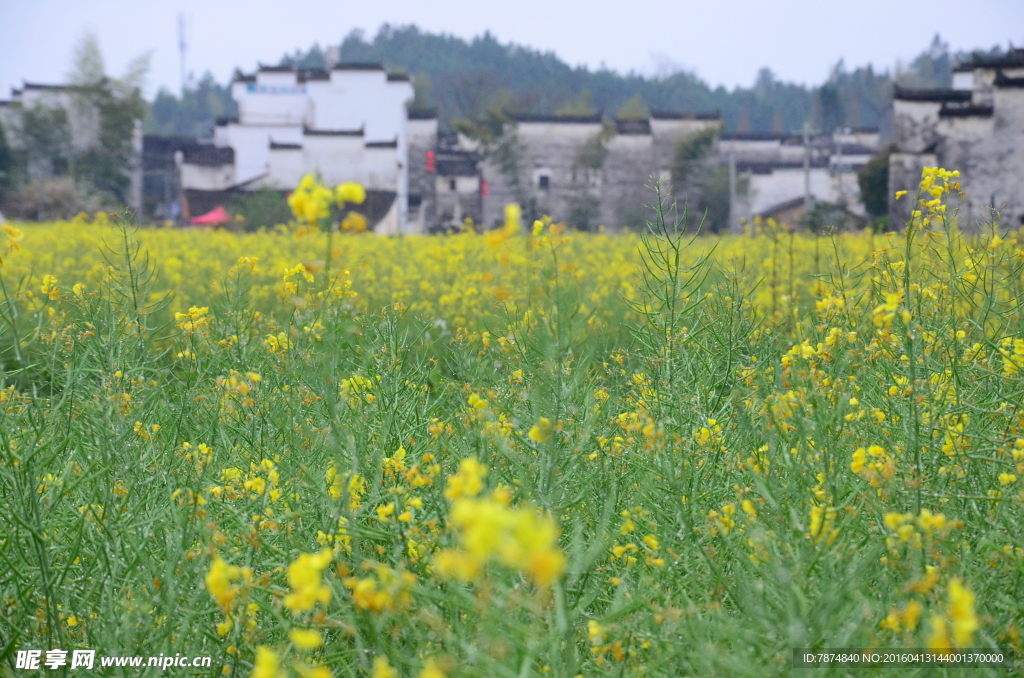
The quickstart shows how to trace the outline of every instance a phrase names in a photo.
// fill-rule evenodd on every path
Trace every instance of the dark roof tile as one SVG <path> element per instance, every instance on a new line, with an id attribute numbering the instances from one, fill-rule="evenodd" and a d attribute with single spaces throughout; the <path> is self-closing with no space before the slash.
<path id="1" fill-rule="evenodd" d="M 659 120 L 720 120 L 721 116 L 720 111 L 698 112 L 681 112 L 657 110 L 651 110 L 651 118 Z"/>
<path id="2" fill-rule="evenodd" d="M 957 106 L 943 105 L 939 112 L 939 117 L 943 118 L 964 117 L 992 117 L 994 110 L 992 106 L 976 105 Z"/>
<path id="3" fill-rule="evenodd" d="M 364 136 L 364 128 L 353 130 L 337 130 L 315 129 L 303 127 L 303 136 L 335 136 L 358 137 Z"/>
<path id="4" fill-rule="evenodd" d="M 385 69 L 382 63 L 376 62 L 341 62 L 332 66 L 332 70 L 341 71 L 384 71 Z"/>
<path id="5" fill-rule="evenodd" d="M 602 121 L 602 116 L 597 114 L 593 115 L 557 115 L 535 114 L 508 114 L 509 118 L 518 123 L 552 123 L 575 124 L 600 124 Z"/>
<path id="6" fill-rule="evenodd" d="M 938 89 L 912 89 L 895 86 L 893 96 L 896 100 L 940 103 L 947 102 L 962 102 L 971 100 L 971 92 L 966 90 Z"/>

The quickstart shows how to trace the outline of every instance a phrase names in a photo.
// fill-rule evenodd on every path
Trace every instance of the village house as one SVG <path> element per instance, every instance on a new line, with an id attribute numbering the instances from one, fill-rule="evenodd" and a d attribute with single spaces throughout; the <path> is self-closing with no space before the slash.
<path id="1" fill-rule="evenodd" d="M 966 195 L 958 213 L 961 226 L 973 229 L 984 228 L 993 210 L 999 213 L 1004 226 L 1024 225 L 1024 63 L 1024 49 L 1016 48 L 999 57 L 974 58 L 955 67 L 952 89 L 924 90 L 896 89 L 893 104 L 894 151 L 890 157 L 890 221 L 894 224 L 906 223 L 914 204 L 913 197 L 895 201 L 895 192 L 904 190 L 915 196 L 923 167 L 938 166 L 961 172 L 959 182 Z"/>
<path id="2" fill-rule="evenodd" d="M 671 176 L 675 145 L 685 136 L 707 129 L 717 129 L 721 124 L 718 114 L 655 113 L 648 119 L 614 121 L 614 127 L 608 126 L 600 115 L 580 116 L 509 115 L 514 131 L 514 166 L 499 163 L 492 157 L 482 162 L 482 172 L 488 190 L 483 207 L 483 222 L 489 225 L 502 220 L 504 205 L 511 202 L 521 203 L 532 215 L 547 214 L 583 228 L 596 229 L 602 226 L 615 230 L 625 225 L 638 225 L 643 216 L 642 205 L 652 201 L 651 185 L 660 181 L 665 196 L 671 194 Z M 463 147 L 475 148 L 473 142 L 462 138 Z"/>
<path id="3" fill-rule="evenodd" d="M 857 172 L 880 148 L 878 129 L 847 130 L 807 137 L 783 134 L 719 134 L 722 124 L 719 115 L 653 111 L 648 119 L 615 120 L 613 128 L 599 116 L 565 116 L 509 115 L 514 131 L 512 146 L 516 151 L 513 168 L 488 158 L 481 167 L 489 191 L 483 205 L 484 222 L 489 225 L 502 219 L 504 204 L 517 201 L 533 214 L 546 214 L 584 228 L 606 227 L 611 230 L 642 226 L 643 205 L 652 203 L 654 182 L 660 183 L 663 197 L 676 197 L 672 181 L 678 144 L 693 135 L 710 132 L 716 135 L 708 156 L 701 161 L 706 165 L 729 166 L 732 172 L 731 223 L 737 230 L 742 220 L 757 216 L 782 218 L 794 224 L 803 216 L 806 204 L 822 201 L 845 206 L 852 214 L 867 218 L 859 193 Z M 473 141 L 461 139 L 462 145 L 473 148 Z"/>
<path id="4" fill-rule="evenodd" d="M 315 172 L 329 185 L 353 180 L 367 187 L 367 214 L 378 233 L 397 234 L 420 228 L 420 214 L 409 215 L 410 148 L 415 145 L 417 159 L 422 148 L 433 145 L 437 120 L 408 114 L 407 107 L 414 94 L 407 75 L 390 73 L 380 64 L 340 63 L 327 70 L 263 66 L 253 75 L 236 78 L 230 90 L 240 112 L 237 119 L 219 120 L 211 143 L 184 148 L 177 154 L 186 214 L 197 214 L 239 191 L 290 190 L 305 173 Z"/>
<path id="5" fill-rule="evenodd" d="M 45 179 L 67 174 L 72 171 L 75 158 L 88 152 L 100 143 L 100 112 L 87 96 L 81 95 L 82 89 L 73 85 L 26 83 L 19 89 L 12 88 L 10 100 L 0 100 L 0 121 L 11 147 L 17 151 L 26 153 L 28 179 Z M 141 121 L 137 121 L 132 141 L 134 152 L 128 171 L 129 187 L 127 197 L 129 205 L 136 210 L 141 204 L 142 180 L 142 136 Z"/>
<path id="6" fill-rule="evenodd" d="M 744 189 L 737 192 L 734 202 L 734 216 L 740 220 L 756 217 L 773 218 L 795 226 L 803 216 L 807 203 L 826 202 L 843 206 L 856 217 L 866 219 L 867 215 L 861 199 L 857 173 L 880 149 L 880 136 L 877 129 L 844 129 L 831 134 L 802 135 L 784 134 L 737 134 L 723 135 L 717 144 L 717 154 L 722 162 L 730 163 L 734 166 L 738 184 Z"/>

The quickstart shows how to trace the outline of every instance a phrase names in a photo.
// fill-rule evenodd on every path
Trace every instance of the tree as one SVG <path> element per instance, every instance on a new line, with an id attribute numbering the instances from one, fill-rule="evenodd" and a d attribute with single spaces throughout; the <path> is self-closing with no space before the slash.
<path id="1" fill-rule="evenodd" d="M 672 180 L 673 192 L 678 193 L 685 192 L 689 185 L 691 177 L 697 173 L 712 151 L 716 139 L 720 132 L 720 128 L 710 127 L 700 131 L 681 137 L 676 144 L 672 172 Z"/>
<path id="2" fill-rule="evenodd" d="M 4 128 L 0 124 L 0 204 L 5 203 L 11 194 L 16 183 L 18 172 L 18 164 L 16 155 L 8 143 Z"/>
<path id="3" fill-rule="evenodd" d="M 891 145 L 884 148 L 867 162 L 858 172 L 858 181 L 861 198 L 867 212 L 875 218 L 888 214 L 889 186 L 889 160 L 893 149 Z"/>
<path id="4" fill-rule="evenodd" d="M 122 203 L 127 202 L 132 160 L 136 151 L 135 136 L 146 110 L 146 104 L 141 91 L 149 68 L 150 54 L 146 53 L 135 58 L 129 65 L 123 77 L 118 80 L 106 75 L 102 54 L 94 33 L 86 32 L 74 50 L 72 65 L 68 78 L 73 96 L 73 107 L 81 120 L 96 123 L 96 141 L 76 154 L 73 161 L 73 172 L 76 179 L 89 185 Z"/>
<path id="5" fill-rule="evenodd" d="M 845 121 L 845 112 L 839 87 L 835 82 L 831 81 L 819 87 L 816 98 L 818 127 L 823 131 L 829 133 L 841 128 Z"/>
<path id="6" fill-rule="evenodd" d="M 559 108 L 556 112 L 557 115 L 570 116 L 591 116 L 597 113 L 595 106 L 593 93 L 588 90 L 584 90 L 571 100 Z"/>
<path id="7" fill-rule="evenodd" d="M 68 111 L 63 108 L 38 104 L 22 110 L 21 121 L 21 137 L 30 176 L 59 176 L 69 171 L 73 157 L 72 141 L 68 115 Z"/>
<path id="8" fill-rule="evenodd" d="M 616 119 L 623 120 L 647 120 L 650 116 L 650 109 L 644 102 L 639 95 L 635 95 L 621 105 L 616 113 Z"/>
<path id="9" fill-rule="evenodd" d="M 149 133 L 192 136 L 206 139 L 212 135 L 215 123 L 218 118 L 229 118 L 237 115 L 237 105 L 231 97 L 230 87 L 219 84 L 208 70 L 193 87 L 185 88 L 180 97 L 165 89 L 160 90 L 148 110 L 143 129 Z"/>

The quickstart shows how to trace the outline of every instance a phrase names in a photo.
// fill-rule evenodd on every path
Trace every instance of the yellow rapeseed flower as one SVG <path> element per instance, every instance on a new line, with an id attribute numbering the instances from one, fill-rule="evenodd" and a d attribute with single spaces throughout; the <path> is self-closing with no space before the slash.
<path id="1" fill-rule="evenodd" d="M 399 674 L 390 664 L 388 660 L 385 656 L 381 655 L 374 658 L 371 678 L 398 678 Z"/>
<path id="2" fill-rule="evenodd" d="M 553 428 L 552 423 L 547 417 L 540 417 L 536 423 L 531 428 L 528 433 L 528 437 L 536 443 L 543 443 L 548 441 L 551 437 Z"/>
<path id="3" fill-rule="evenodd" d="M 295 612 L 310 611 L 318 602 L 325 607 L 331 600 L 331 588 L 321 582 L 321 571 L 326 568 L 333 558 L 333 551 L 329 549 L 324 549 L 318 553 L 302 553 L 288 566 L 287 579 L 291 590 L 284 598 L 284 606 Z"/>
<path id="4" fill-rule="evenodd" d="M 258 646 L 251 676 L 251 678 L 288 678 L 288 672 L 281 667 L 279 655 L 271 649 L 265 646 Z"/>
<path id="5" fill-rule="evenodd" d="M 486 476 L 488 471 L 487 466 L 482 464 L 474 457 L 469 457 L 462 460 L 457 474 L 448 478 L 444 494 L 445 498 L 451 501 L 455 501 L 465 497 L 475 497 L 483 490 L 483 480 Z"/>
<path id="6" fill-rule="evenodd" d="M 301 651 L 309 651 L 319 648 L 323 642 L 322 636 L 318 631 L 310 629 L 302 629 L 294 628 L 289 633 L 289 638 L 294 646 Z"/>

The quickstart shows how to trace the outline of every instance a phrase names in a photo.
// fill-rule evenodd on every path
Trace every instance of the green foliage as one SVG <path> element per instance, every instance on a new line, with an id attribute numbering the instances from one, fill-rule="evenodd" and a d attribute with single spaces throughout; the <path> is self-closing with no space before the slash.
<path id="1" fill-rule="evenodd" d="M 727 231 L 729 227 L 730 201 L 729 170 L 727 165 L 714 165 L 702 168 L 693 179 L 694 190 L 689 212 L 699 216 L 702 221 L 704 230 L 715 233 Z M 748 184 L 743 176 L 737 176 L 737 194 L 745 194 Z M 696 223 L 690 225 L 695 227 Z"/>
<path id="2" fill-rule="evenodd" d="M 811 232 L 817 234 L 821 234 L 853 228 L 862 224 L 863 220 L 850 212 L 847 206 L 843 203 L 836 203 L 825 201 L 816 201 L 809 212 L 802 216 L 800 225 Z"/>
<path id="3" fill-rule="evenodd" d="M 578 230 L 585 231 L 596 231 L 599 225 L 600 213 L 600 202 L 598 198 L 585 190 L 580 190 L 569 199 L 568 212 L 566 220 L 569 225 Z"/>
<path id="4" fill-rule="evenodd" d="M 75 176 L 101 191 L 109 194 L 122 203 L 127 202 L 127 193 L 130 181 L 128 171 L 135 149 L 134 144 L 137 124 L 141 121 L 145 113 L 145 102 L 139 89 L 134 88 L 126 92 L 116 81 L 105 78 L 97 84 L 80 88 L 76 95 L 85 105 L 93 107 L 99 114 L 99 140 L 75 159 Z"/>
<path id="5" fill-rule="evenodd" d="M 71 136 L 68 113 L 64 108 L 41 105 L 37 105 L 23 109 L 21 117 L 21 136 L 25 151 L 30 172 L 59 175 L 67 173 L 72 157 Z"/>
<path id="6" fill-rule="evenodd" d="M 846 118 L 846 111 L 838 85 L 833 82 L 829 82 L 818 88 L 815 104 L 814 126 L 827 133 L 831 133 L 842 127 Z"/>
<path id="7" fill-rule="evenodd" d="M 674 161 L 672 169 L 673 190 L 678 193 L 686 187 L 692 175 L 698 171 L 711 152 L 719 133 L 720 129 L 710 127 L 682 137 L 677 141 L 674 153 Z"/>
<path id="8" fill-rule="evenodd" d="M 254 231 L 263 228 L 272 228 L 277 225 L 290 223 L 293 219 L 293 215 L 285 197 L 280 191 L 268 190 L 262 190 L 251 194 L 245 193 L 239 193 L 234 196 L 227 207 L 229 212 L 243 217 L 242 229 L 249 231 Z"/>
<path id="9" fill-rule="evenodd" d="M 597 110 L 595 106 L 595 101 L 593 93 L 588 90 L 583 90 L 573 99 L 557 109 L 556 114 L 564 116 L 591 116 L 597 114 Z"/>
<path id="10" fill-rule="evenodd" d="M 891 145 L 885 147 L 858 170 L 858 181 L 861 199 L 868 213 L 873 217 L 880 217 L 888 213 L 889 193 L 889 160 L 893 149 Z"/>
<path id="11" fill-rule="evenodd" d="M 8 142 L 6 133 L 2 125 L 0 125 L 0 204 L 3 204 L 10 194 L 18 178 L 19 172 L 19 167 L 18 158 Z"/>
<path id="12" fill-rule="evenodd" d="M 99 656 L 183 653 L 214 658 L 206 675 L 251 676 L 258 646 L 281 654 L 287 669 L 311 659 L 339 678 L 366 678 L 383 656 L 403 676 L 417 676 L 435 658 L 452 678 L 508 676 L 791 676 L 794 648 L 924 647 L 943 629 L 968 636 L 960 645 L 1020 651 L 1022 557 L 1020 475 L 1024 456 L 1017 407 L 1024 384 L 1018 356 L 1022 266 L 1016 244 L 964 239 L 942 225 L 925 236 L 908 228 L 905 248 L 822 251 L 823 269 L 803 269 L 800 288 L 821 290 L 810 297 L 787 295 L 779 313 L 757 307 L 754 280 L 734 257 L 714 259 L 714 242 L 685 234 L 689 214 L 657 209 L 641 240 L 639 267 L 626 299 L 582 284 L 557 233 L 530 236 L 529 295 L 490 319 L 486 335 L 402 310 L 434 288 L 405 289 L 405 302 L 355 310 L 331 283 L 298 266 L 281 315 L 253 312 L 253 262 L 239 262 L 224 279 L 204 280 L 204 307 L 187 310 L 159 294 L 151 265 L 129 228 L 107 245 L 108 267 L 76 293 L 65 281 L 30 298 L 0 283 L 0 558 L 6 565 L 0 621 L 5 648 L 94 649 Z M 522 542 L 551 540 L 565 559 L 549 588 L 494 560 L 461 581 L 444 575 L 440 556 L 453 553 L 466 522 L 485 526 L 476 549 L 501 547 L 503 503 L 538 520 L 520 523 Z M 457 519 L 451 478 L 471 456 L 488 468 Z M 296 589 L 311 582 L 319 598 L 314 610 L 288 608 Z M 770 259 L 782 260 L 801 236 L 774 231 Z M 293 567 L 302 556 L 329 547 L 322 572 Z M 442 277 L 453 239 L 439 239 L 429 247 Z M 932 666 L 900 670 L 910 677 L 962 675 L 958 669 Z M 299 649 L 295 630 L 322 633 L 322 647 Z M 215 577 L 216 561 L 252 571 Z M 395 277 L 402 262 L 386 262 L 385 273 Z"/>
<path id="13" fill-rule="evenodd" d="M 216 119 L 233 117 L 237 115 L 237 105 L 230 95 L 230 87 L 218 84 L 212 74 L 207 72 L 194 87 L 187 88 L 179 98 L 165 89 L 161 89 L 148 109 L 143 129 L 148 133 L 193 136 L 202 138 L 211 137 Z"/>
<path id="14" fill-rule="evenodd" d="M 622 104 L 616 112 L 615 118 L 619 120 L 647 120 L 650 116 L 650 108 L 647 106 L 639 95 L 634 95 Z"/>
<path id="15" fill-rule="evenodd" d="M 430 34 L 412 26 L 385 25 L 369 40 L 361 30 L 352 31 L 340 44 L 342 61 L 381 61 L 393 67 L 403 67 L 418 77 L 426 73 L 443 125 L 453 120 L 481 118 L 493 101 L 493 93 L 503 88 L 511 94 L 506 110 L 552 114 L 561 111 L 596 111 L 611 117 L 626 101 L 638 96 L 646 105 L 659 110 L 707 111 L 719 109 L 728 125 L 735 126 L 743 106 L 750 107 L 752 129 L 767 132 L 778 110 L 786 130 L 800 129 L 810 109 L 811 95 L 803 86 L 780 83 L 771 78 L 756 89 L 739 88 L 731 92 L 722 87 L 713 89 L 692 73 L 682 71 L 663 77 L 647 77 L 634 74 L 622 75 L 604 69 L 596 71 L 571 67 L 551 52 L 541 52 L 514 44 L 502 45 L 490 32 L 468 41 L 449 35 Z"/>
<path id="16" fill-rule="evenodd" d="M 574 174 L 579 170 L 600 170 L 603 166 L 608 154 L 607 143 L 614 135 L 614 127 L 604 127 L 601 131 L 588 138 L 578 147 L 573 160 L 573 168 Z"/>

